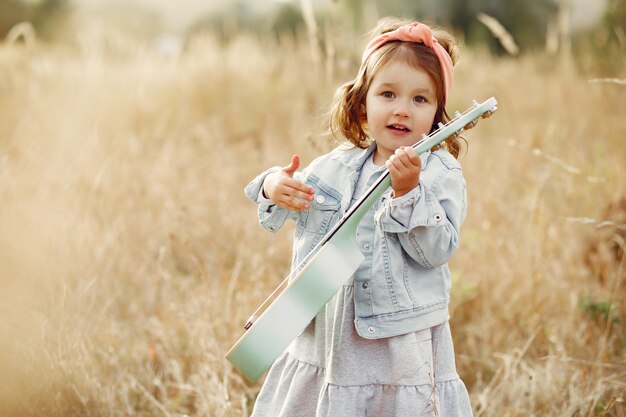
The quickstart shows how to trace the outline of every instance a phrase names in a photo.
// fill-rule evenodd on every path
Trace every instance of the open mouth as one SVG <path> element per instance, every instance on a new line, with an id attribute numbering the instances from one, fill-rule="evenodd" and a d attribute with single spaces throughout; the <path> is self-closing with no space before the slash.
<path id="1" fill-rule="evenodd" d="M 402 125 L 396 124 L 391 124 L 393 125 L 388 125 L 387 128 L 393 131 L 401 133 L 399 132 L 409 133 L 411 130 L 406 127 Z"/>

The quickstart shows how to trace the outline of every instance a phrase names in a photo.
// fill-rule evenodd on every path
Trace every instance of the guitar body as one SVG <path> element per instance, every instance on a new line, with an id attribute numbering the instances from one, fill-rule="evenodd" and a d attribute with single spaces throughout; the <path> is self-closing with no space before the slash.
<path id="1" fill-rule="evenodd" d="M 265 311 L 231 349 L 225 357 L 232 363 L 251 381 L 257 380 L 285 349 L 307 326 L 320 310 L 339 290 L 346 280 L 354 274 L 364 257 L 358 248 L 355 236 L 356 230 L 346 228 L 326 242 L 280 295 Z"/>
<path id="2" fill-rule="evenodd" d="M 250 327 L 228 352 L 226 358 L 251 381 L 256 381 L 272 364 L 297 336 L 301 333 L 324 306 L 355 272 L 364 258 L 358 247 L 356 240 L 356 232 L 358 224 L 365 214 L 381 197 L 390 185 L 389 171 L 385 171 L 380 177 L 350 209 L 343 217 L 312 251 L 313 256 L 306 260 L 304 266 L 295 269 L 299 271 L 286 287 L 256 320 L 249 321 Z M 478 117 L 486 117 L 495 111 L 497 102 L 493 97 L 480 104 L 475 101 L 473 106 L 463 114 L 457 114 L 455 119 L 431 133 L 413 146 L 416 154 L 422 154 L 449 137 L 473 126 Z"/>

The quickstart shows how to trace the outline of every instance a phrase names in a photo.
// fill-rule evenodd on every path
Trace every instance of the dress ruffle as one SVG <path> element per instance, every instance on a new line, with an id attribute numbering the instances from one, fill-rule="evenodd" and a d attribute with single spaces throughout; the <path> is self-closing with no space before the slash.
<path id="1" fill-rule="evenodd" d="M 395 337 L 375 340 L 363 339 L 355 332 L 352 298 L 353 286 L 345 286 L 307 328 L 273 364 L 256 402 L 253 417 L 402 417 L 429 416 L 464 417 L 472 415 L 468 394 L 464 384 L 456 373 L 453 347 L 448 323 L 418 332 Z"/>
<path id="2" fill-rule="evenodd" d="M 472 416 L 467 391 L 462 381 L 458 378 L 428 384 L 411 386 L 374 384 L 345 386 L 336 385 L 325 382 L 325 370 L 315 365 L 297 360 L 287 351 L 277 360 L 267 377 L 268 381 L 279 381 L 274 387 L 265 386 L 263 395 L 258 398 L 254 416 L 291 417 L 336 417 L 359 416 L 394 417 L 437 416 Z"/>

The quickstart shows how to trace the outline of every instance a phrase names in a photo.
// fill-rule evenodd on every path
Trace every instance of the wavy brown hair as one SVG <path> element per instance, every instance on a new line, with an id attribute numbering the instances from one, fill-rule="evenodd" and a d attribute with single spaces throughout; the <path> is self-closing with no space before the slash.
<path id="1" fill-rule="evenodd" d="M 418 69 L 426 71 L 434 81 L 438 105 L 431 130 L 437 130 L 439 122 L 446 123 L 451 120 L 445 109 L 444 98 L 443 77 L 440 63 L 434 51 L 426 45 L 420 43 L 397 41 L 390 41 L 375 50 L 361 67 L 355 79 L 339 87 L 336 92 L 334 102 L 330 114 L 329 127 L 334 137 L 347 140 L 359 148 L 366 148 L 373 141 L 367 131 L 366 98 L 373 79 L 387 63 L 393 59 L 399 59 Z M 458 60 L 458 46 L 453 37 L 443 30 L 433 28 L 433 35 L 449 54 L 454 65 Z M 370 34 L 370 39 L 398 28 L 412 22 L 393 18 L 385 18 L 380 21 Z M 458 137 L 454 136 L 443 141 L 443 146 L 456 158 L 459 154 L 461 147 L 461 143 Z M 442 145 L 438 145 L 432 149 L 438 149 Z"/>

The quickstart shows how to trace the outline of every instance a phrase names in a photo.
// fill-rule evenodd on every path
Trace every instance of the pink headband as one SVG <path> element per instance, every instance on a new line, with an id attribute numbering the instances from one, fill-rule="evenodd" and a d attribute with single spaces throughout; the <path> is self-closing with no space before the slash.
<path id="1" fill-rule="evenodd" d="M 452 72 L 453 64 L 451 58 L 443 46 L 440 45 L 437 40 L 432 35 L 432 31 L 430 27 L 417 21 L 400 27 L 397 29 L 380 35 L 370 41 L 365 50 L 362 57 L 362 66 L 373 52 L 388 42 L 396 40 L 411 42 L 421 43 L 433 49 L 440 63 L 443 75 L 444 97 L 444 106 L 446 102 L 452 83 Z"/>

